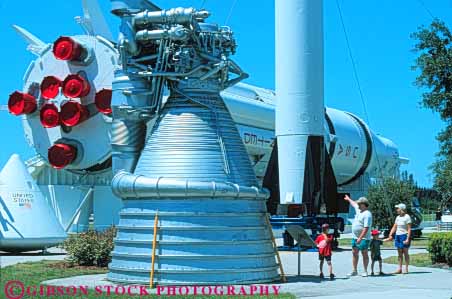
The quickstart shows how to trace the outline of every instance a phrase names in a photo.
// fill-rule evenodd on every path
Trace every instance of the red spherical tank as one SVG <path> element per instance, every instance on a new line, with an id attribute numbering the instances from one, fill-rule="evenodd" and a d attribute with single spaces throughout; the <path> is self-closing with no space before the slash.
<path id="1" fill-rule="evenodd" d="M 88 81 L 84 78 L 81 76 L 77 74 L 74 74 L 67 76 L 63 83 L 63 93 L 66 97 L 71 98 L 78 98 L 86 96 L 90 91 L 90 85 Z"/>
<path id="2" fill-rule="evenodd" d="M 103 113 L 104 114 L 108 114 L 112 113 L 111 105 L 112 95 L 112 90 L 108 89 L 102 89 L 102 90 L 96 93 L 95 100 L 95 104 L 99 112 Z"/>
<path id="3" fill-rule="evenodd" d="M 60 111 L 61 122 L 65 125 L 69 127 L 75 126 L 81 123 L 87 119 L 89 118 L 89 111 L 86 106 L 80 104 L 80 103 L 73 101 L 68 101 L 61 106 L 61 113 Z"/>
<path id="4" fill-rule="evenodd" d="M 35 97 L 27 93 L 23 93 L 18 91 L 15 91 L 9 96 L 8 105 L 9 112 L 14 115 L 28 114 L 32 113 L 36 110 L 37 106 L 37 102 Z"/>
<path id="5" fill-rule="evenodd" d="M 40 120 L 43 127 L 48 128 L 52 128 L 58 126 L 60 123 L 60 118 L 59 114 L 58 109 L 55 105 L 51 103 L 48 103 L 43 105 L 40 111 Z"/>
<path id="6" fill-rule="evenodd" d="M 70 61 L 76 60 L 80 60 L 82 53 L 83 47 L 78 43 L 76 41 L 69 37 L 62 36 L 55 41 L 53 45 L 53 53 L 56 59 Z"/>
<path id="7" fill-rule="evenodd" d="M 48 76 L 43 79 L 43 80 L 40 86 L 41 94 L 41 96 L 45 99 L 52 99 L 56 97 L 59 93 L 59 89 L 61 85 L 61 80 L 54 76 Z"/>
<path id="8" fill-rule="evenodd" d="M 62 143 L 57 143 L 48 149 L 48 160 L 52 167 L 57 169 L 61 169 L 72 163 L 76 159 L 77 155 L 77 148 L 71 145 L 66 144 Z"/>

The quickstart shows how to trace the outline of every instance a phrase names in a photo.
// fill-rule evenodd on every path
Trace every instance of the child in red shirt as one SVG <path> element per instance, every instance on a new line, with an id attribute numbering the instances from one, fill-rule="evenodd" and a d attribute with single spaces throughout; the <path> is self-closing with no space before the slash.
<path id="1" fill-rule="evenodd" d="M 320 278 L 324 278 L 323 269 L 324 260 L 328 261 L 327 262 L 330 276 L 331 281 L 332 280 L 336 277 L 333 273 L 332 265 L 331 261 L 332 251 L 332 246 L 333 236 L 329 234 L 328 235 L 329 229 L 329 225 L 327 224 L 323 224 L 322 227 L 322 234 L 318 235 L 315 241 L 317 245 L 319 251 L 320 269 Z"/>

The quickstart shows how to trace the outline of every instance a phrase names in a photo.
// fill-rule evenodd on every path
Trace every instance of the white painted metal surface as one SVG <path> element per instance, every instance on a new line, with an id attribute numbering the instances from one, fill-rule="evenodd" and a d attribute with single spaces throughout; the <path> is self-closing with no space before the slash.
<path id="1" fill-rule="evenodd" d="M 331 122 L 331 128 L 326 120 L 324 124 L 325 143 L 331 157 L 331 162 L 338 184 L 350 184 L 355 180 L 360 180 L 357 176 L 361 169 L 371 177 L 389 176 L 394 177 L 398 175 L 400 165 L 407 163 L 407 159 L 400 157 L 397 146 L 390 140 L 374 133 L 359 117 L 347 112 L 331 108 L 325 108 L 325 113 Z M 242 140 L 246 147 L 258 178 L 263 179 L 275 139 L 275 109 L 276 95 L 270 90 L 266 90 L 250 85 L 240 83 L 235 87 L 225 90 L 222 95 L 239 130 Z M 371 154 L 370 161 L 364 166 L 367 154 Z M 370 137 L 371 141 L 370 147 L 367 142 L 367 133 Z M 258 94 L 258 90 L 265 91 Z M 331 142 L 335 143 L 333 148 Z"/>
<path id="2" fill-rule="evenodd" d="M 0 251 L 6 251 L 17 252 L 41 249 L 53 246 L 61 242 L 67 237 L 61 225 L 55 216 L 54 212 L 48 204 L 39 188 L 27 170 L 27 168 L 18 155 L 13 154 L 3 169 L 0 174 Z"/>
<path id="3" fill-rule="evenodd" d="M 276 33 L 275 48 L 275 64 L 276 92 L 278 101 L 276 107 L 276 126 L 275 130 L 278 142 L 278 156 L 280 185 L 280 204 L 293 203 L 301 203 L 302 199 L 305 173 L 305 163 L 309 136 L 324 136 L 323 69 L 323 0 L 275 0 Z"/>

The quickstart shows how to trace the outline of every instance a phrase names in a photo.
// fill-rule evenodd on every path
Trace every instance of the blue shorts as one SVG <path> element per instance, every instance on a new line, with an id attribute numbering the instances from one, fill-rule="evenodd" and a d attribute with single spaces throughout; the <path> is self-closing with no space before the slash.
<path id="1" fill-rule="evenodd" d="M 355 243 L 357 242 L 357 239 L 352 239 L 352 248 L 356 248 L 361 251 L 366 250 L 368 250 L 370 242 L 370 240 L 362 239 L 360 243 L 359 244 Z"/>
<path id="2" fill-rule="evenodd" d="M 394 246 L 398 249 L 409 248 L 410 246 L 410 242 L 407 244 L 402 243 L 406 240 L 407 240 L 408 236 L 407 234 L 402 234 L 404 235 L 396 235 L 394 239 Z"/>

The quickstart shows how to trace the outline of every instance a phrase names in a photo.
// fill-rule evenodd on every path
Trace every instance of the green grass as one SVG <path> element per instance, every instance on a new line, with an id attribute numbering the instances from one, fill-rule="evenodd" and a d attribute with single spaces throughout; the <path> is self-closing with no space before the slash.
<path id="1" fill-rule="evenodd" d="M 74 267 L 73 268 L 63 267 L 63 262 L 47 261 L 41 261 L 39 262 L 30 262 L 13 265 L 0 269 L 0 298 L 6 298 L 4 293 L 5 285 L 8 281 L 17 280 L 22 282 L 26 288 L 26 286 L 39 286 L 41 282 L 48 280 L 74 276 L 96 274 L 106 273 L 108 269 L 91 267 L 90 268 Z M 277 298 L 288 299 L 294 299 L 295 295 L 284 293 L 277 296 L 273 295 L 267 296 L 200 296 L 161 296 L 153 295 L 140 297 L 140 296 L 118 296 L 112 295 L 107 298 L 172 298 L 176 299 L 189 298 L 242 298 L 260 298 L 273 299 Z M 93 289 L 88 296 L 83 296 L 83 298 L 106 298 L 104 289 L 103 296 L 96 295 Z M 25 296 L 22 298 L 48 298 L 46 297 L 35 297 Z"/>
<path id="2" fill-rule="evenodd" d="M 432 261 L 429 254 L 427 253 L 419 253 L 415 254 L 410 254 L 410 265 L 411 265 L 419 267 L 431 267 L 433 266 Z M 398 258 L 397 256 L 394 256 L 386 258 L 383 260 L 385 263 L 394 264 L 398 264 Z"/>
<path id="3" fill-rule="evenodd" d="M 428 243 L 429 239 L 428 237 L 420 237 L 422 238 L 417 238 L 411 241 L 411 247 L 422 248 L 427 248 Z M 345 246 L 350 247 L 351 245 L 352 239 L 350 238 L 346 238 L 342 239 L 339 239 L 339 246 Z M 384 242 L 382 248 L 394 248 L 394 241 L 387 241 L 389 242 Z"/>
<path id="4" fill-rule="evenodd" d="M 431 213 L 427 214 L 422 214 L 422 220 L 425 221 L 434 221 L 436 217 L 436 214 L 434 213 Z"/>

